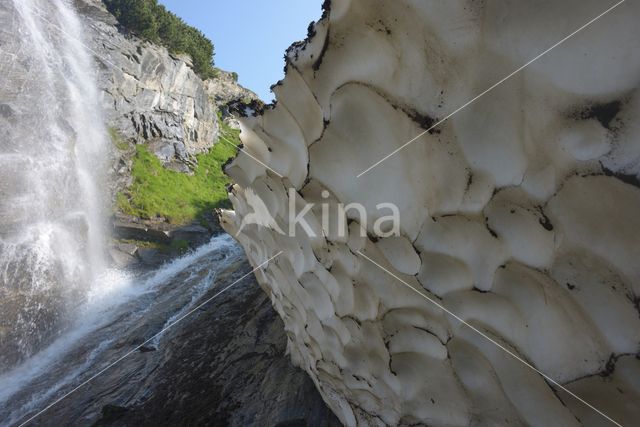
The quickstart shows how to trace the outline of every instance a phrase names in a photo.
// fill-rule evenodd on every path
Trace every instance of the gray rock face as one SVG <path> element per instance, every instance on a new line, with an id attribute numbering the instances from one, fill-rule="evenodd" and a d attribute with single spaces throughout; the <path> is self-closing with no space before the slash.
<path id="1" fill-rule="evenodd" d="M 249 101 L 260 99 L 254 92 L 253 92 L 243 87 L 237 83 L 234 73 L 221 70 L 219 70 L 219 74 L 214 78 L 205 81 L 205 90 L 216 105 L 224 105 L 234 101 L 242 100 Z"/>
<path id="2" fill-rule="evenodd" d="M 235 116 L 239 105 L 248 104 L 254 102 L 262 102 L 255 93 L 245 88 L 237 83 L 237 79 L 232 72 L 228 72 L 220 69 L 218 74 L 215 78 L 205 81 L 205 88 L 211 100 L 218 106 L 222 114 L 223 121 L 232 128 L 240 129 L 240 124 Z"/>
<path id="3" fill-rule="evenodd" d="M 105 8 L 101 0 L 76 0 L 75 4 L 82 17 L 88 33 L 85 42 L 89 43 L 99 64 L 98 76 L 99 86 L 104 92 L 104 105 L 109 124 L 128 142 L 149 143 L 152 151 L 165 163 L 179 162 L 188 164 L 193 155 L 210 148 L 217 139 L 218 129 L 217 118 L 203 82 L 189 66 L 190 59 L 173 55 L 163 48 L 122 33 L 117 27 L 117 21 Z"/>
<path id="4" fill-rule="evenodd" d="M 157 375 L 162 381 L 152 381 L 153 390 L 139 390 L 140 394 L 147 392 L 151 397 L 129 407 L 114 416 L 108 416 L 108 408 L 102 407 L 102 417 L 96 424 L 107 426 L 171 425 L 256 426 L 264 425 L 338 427 L 340 423 L 323 402 L 312 381 L 301 369 L 293 367 L 286 356 L 286 337 L 283 324 L 271 306 L 269 298 L 252 278 L 247 278 L 236 288 L 232 288 L 227 296 L 205 307 L 187 324 L 171 333 L 165 353 L 171 356 L 163 358 L 158 354 L 139 355 L 138 359 L 146 359 L 146 364 L 142 370 L 150 376 Z M 247 264 L 220 275 L 230 274 L 229 280 L 250 269 Z M 115 393 L 102 401 L 118 404 Z M 187 399 L 179 390 L 190 392 Z M 148 363 L 155 358 L 161 362 Z"/>

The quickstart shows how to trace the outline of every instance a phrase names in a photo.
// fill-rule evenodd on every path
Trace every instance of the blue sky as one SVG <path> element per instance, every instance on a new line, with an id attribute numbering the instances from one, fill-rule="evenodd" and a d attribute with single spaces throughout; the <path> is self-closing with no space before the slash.
<path id="1" fill-rule="evenodd" d="M 239 80 L 242 85 L 254 91 L 266 102 L 272 101 L 273 96 L 268 88 L 283 77 L 284 53 L 291 43 L 306 38 L 308 23 L 320 19 L 322 0 L 158 0 L 171 11 L 182 18 L 189 24 L 198 28 L 214 42 L 216 52 L 215 57 L 216 66 L 229 71 L 236 71 L 239 75 Z"/>

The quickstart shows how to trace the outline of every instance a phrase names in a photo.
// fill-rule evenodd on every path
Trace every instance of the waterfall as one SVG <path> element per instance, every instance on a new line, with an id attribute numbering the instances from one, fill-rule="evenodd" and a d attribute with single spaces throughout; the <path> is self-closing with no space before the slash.
<path id="1" fill-rule="evenodd" d="M 0 372 L 27 358 L 59 335 L 85 298 L 103 267 L 104 231 L 102 194 L 109 192 L 100 184 L 105 182 L 108 145 L 100 108 L 100 100 L 91 56 L 83 45 L 83 28 L 71 3 L 64 0 L 3 0 L 0 4 L 0 23 L 3 27 L 0 37 L 0 129 Z"/>

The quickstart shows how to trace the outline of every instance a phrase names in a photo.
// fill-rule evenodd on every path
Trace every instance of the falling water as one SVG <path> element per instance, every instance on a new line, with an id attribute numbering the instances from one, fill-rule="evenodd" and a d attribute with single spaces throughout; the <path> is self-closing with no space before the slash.
<path id="1" fill-rule="evenodd" d="M 86 296 L 102 268 L 104 242 L 102 215 L 103 211 L 102 194 L 108 192 L 99 186 L 103 179 L 108 147 L 100 111 L 99 94 L 91 57 L 82 44 L 83 32 L 81 24 L 71 4 L 64 0 L 1 0 L 0 5 L 0 149 L 0 373 L 33 354 L 58 336 Z"/>

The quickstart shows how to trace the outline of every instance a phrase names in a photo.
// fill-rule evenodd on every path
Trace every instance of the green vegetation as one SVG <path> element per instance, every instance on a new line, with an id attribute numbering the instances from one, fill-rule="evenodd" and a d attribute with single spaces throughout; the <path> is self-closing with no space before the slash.
<path id="1" fill-rule="evenodd" d="M 189 251 L 189 244 L 188 240 L 178 239 L 173 240 L 169 243 L 163 243 L 129 239 L 113 239 L 112 244 L 131 244 L 136 246 L 139 248 L 150 249 L 154 249 L 164 254 L 183 254 Z"/>
<path id="2" fill-rule="evenodd" d="M 186 24 L 183 20 L 167 10 L 163 5 L 158 4 L 157 0 L 105 0 L 106 7 L 117 19 L 120 25 L 142 38 L 155 43 L 160 43 L 176 54 L 185 53 L 191 56 L 195 72 L 203 79 L 214 77 L 216 74 L 213 66 L 214 62 L 214 47 L 212 42 L 199 30 Z"/>
<path id="3" fill-rule="evenodd" d="M 170 245 L 162 243 L 147 241 L 131 239 L 112 239 L 112 244 L 131 244 L 136 246 L 139 248 L 145 248 L 163 250 L 168 250 L 169 246 Z"/>
<path id="4" fill-rule="evenodd" d="M 108 133 L 110 137 L 112 144 L 118 149 L 122 151 L 126 150 L 129 148 L 129 144 L 125 141 L 116 128 L 112 127 L 108 127 Z"/>
<path id="5" fill-rule="evenodd" d="M 186 253 L 189 249 L 189 242 L 186 240 L 178 239 L 176 240 L 172 240 L 170 246 L 169 245 L 169 250 L 174 253 L 182 254 Z"/>
<path id="6" fill-rule="evenodd" d="M 146 145 L 137 145 L 132 168 L 133 184 L 125 192 L 118 195 L 116 202 L 118 209 L 126 214 L 143 218 L 163 217 L 175 224 L 182 224 L 197 219 L 202 219 L 203 215 L 219 207 L 230 207 L 226 187 L 229 183 L 229 178 L 222 172 L 222 167 L 228 159 L 235 156 L 238 149 L 220 140 L 209 152 L 197 155 L 197 165 L 192 176 L 164 168 L 158 158 L 147 150 Z M 237 145 L 239 144 L 239 131 L 230 128 L 220 121 L 222 136 Z"/>

